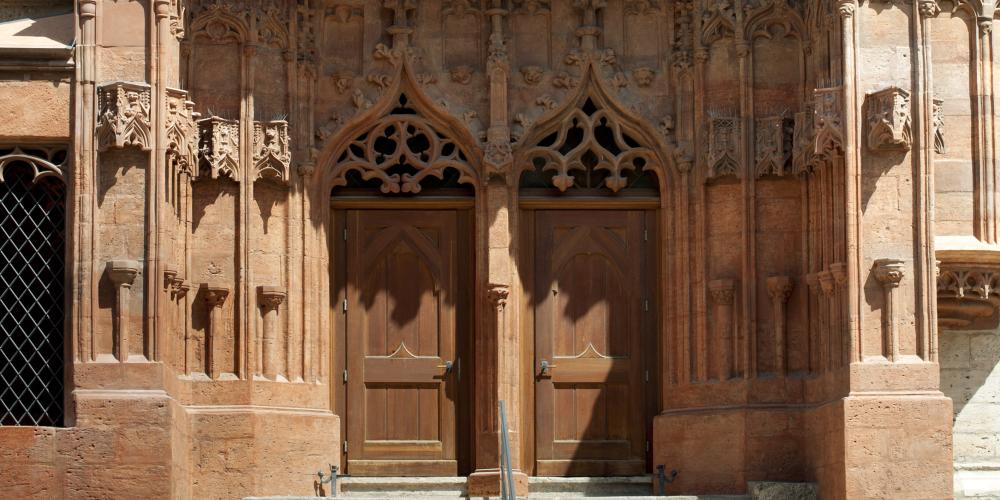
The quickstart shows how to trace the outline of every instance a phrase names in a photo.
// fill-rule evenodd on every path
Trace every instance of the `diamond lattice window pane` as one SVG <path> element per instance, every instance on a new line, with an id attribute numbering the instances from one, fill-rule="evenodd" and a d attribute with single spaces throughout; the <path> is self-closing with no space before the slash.
<path id="1" fill-rule="evenodd" d="M 4 170 L 4 182 L 0 182 L 0 425 L 62 425 L 63 417 L 64 260 L 65 188 L 61 181 L 53 177 L 43 177 L 34 182 L 34 172 L 28 166 L 10 165 Z"/>

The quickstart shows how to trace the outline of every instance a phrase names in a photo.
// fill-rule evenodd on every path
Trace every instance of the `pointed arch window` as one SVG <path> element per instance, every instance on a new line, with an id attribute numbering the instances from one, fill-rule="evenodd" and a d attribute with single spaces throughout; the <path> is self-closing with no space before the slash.
<path id="1" fill-rule="evenodd" d="M 63 421 L 64 363 L 64 305 L 65 275 L 64 271 L 66 192 L 64 180 L 65 149 L 0 148 L 0 425 L 61 426 Z"/>

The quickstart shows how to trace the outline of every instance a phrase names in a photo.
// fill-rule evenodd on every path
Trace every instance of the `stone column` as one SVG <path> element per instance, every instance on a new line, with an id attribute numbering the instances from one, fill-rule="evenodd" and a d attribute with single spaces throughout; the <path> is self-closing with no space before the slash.
<path id="1" fill-rule="evenodd" d="M 732 374 L 739 372 L 738 342 L 733 334 L 733 311 L 735 284 L 733 280 L 726 279 L 709 281 L 708 287 L 714 306 L 714 323 L 713 346 L 715 351 L 715 356 L 718 361 L 715 376 L 721 381 L 727 380 Z"/>
<path id="2" fill-rule="evenodd" d="M 882 320 L 883 328 L 883 356 L 891 362 L 896 362 L 899 357 L 899 337 L 896 313 L 896 292 L 904 275 L 905 265 L 904 261 L 897 259 L 880 259 L 875 261 L 874 268 L 875 277 L 882 285 L 884 292 L 883 316 Z"/>
<path id="3" fill-rule="evenodd" d="M 218 379 L 221 373 L 220 363 L 221 351 L 218 337 L 225 328 L 225 318 L 223 314 L 223 307 L 230 292 L 229 286 L 219 284 L 203 284 L 204 299 L 209 311 L 209 315 L 206 336 L 207 341 L 206 352 L 206 371 L 210 378 Z"/>
<path id="4" fill-rule="evenodd" d="M 133 282 L 139 271 L 139 263 L 132 260 L 114 260 L 108 262 L 107 267 L 108 277 L 115 287 L 116 298 L 113 319 L 113 324 L 115 335 L 113 350 L 114 357 L 120 362 L 127 362 L 129 355 L 129 305 L 130 292 Z"/>
<path id="5" fill-rule="evenodd" d="M 826 326 L 823 337 L 823 345 L 821 349 L 822 363 L 826 371 L 830 371 L 836 366 L 833 359 L 834 357 L 832 353 L 834 344 L 834 339 L 842 333 L 838 330 L 838 323 L 836 320 L 838 314 L 835 307 L 835 279 L 830 270 L 824 270 L 817 273 L 817 278 L 820 289 L 825 300 L 825 306 L 823 310 Z"/>
<path id="6" fill-rule="evenodd" d="M 279 361 L 278 359 L 279 349 L 276 330 L 278 310 L 281 303 L 285 300 L 286 292 L 282 287 L 274 286 L 258 286 L 258 292 L 259 300 L 258 304 L 262 310 L 263 320 L 263 339 L 261 352 L 263 365 L 262 370 L 265 377 L 271 380 L 277 379 Z"/>
<path id="7" fill-rule="evenodd" d="M 786 276 L 774 276 L 767 279 L 767 289 L 772 302 L 772 316 L 774 331 L 774 355 L 776 373 L 781 376 L 785 376 L 787 372 L 786 349 L 786 306 L 793 288 L 792 279 Z"/>
<path id="8" fill-rule="evenodd" d="M 858 351 L 853 335 L 843 331 L 845 313 L 844 302 L 844 298 L 848 283 L 846 263 L 835 263 L 830 265 L 830 271 L 833 277 L 837 290 L 834 296 L 833 305 L 836 312 L 834 319 L 837 326 L 837 330 L 845 338 L 840 342 L 845 351 L 840 362 L 848 365 L 860 359 L 857 353 Z"/>

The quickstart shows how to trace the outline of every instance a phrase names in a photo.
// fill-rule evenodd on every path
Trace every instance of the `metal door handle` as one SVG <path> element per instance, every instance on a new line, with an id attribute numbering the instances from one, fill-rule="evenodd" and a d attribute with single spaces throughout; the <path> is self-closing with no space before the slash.
<path id="1" fill-rule="evenodd" d="M 438 368 L 444 368 L 445 370 L 445 374 L 449 374 L 452 370 L 453 366 L 453 362 L 449 360 L 445 362 L 445 364 L 435 366 Z"/>
<path id="2" fill-rule="evenodd" d="M 558 365 L 550 364 L 548 360 L 542 360 L 540 364 L 540 376 L 550 376 L 551 369 L 556 368 Z"/>

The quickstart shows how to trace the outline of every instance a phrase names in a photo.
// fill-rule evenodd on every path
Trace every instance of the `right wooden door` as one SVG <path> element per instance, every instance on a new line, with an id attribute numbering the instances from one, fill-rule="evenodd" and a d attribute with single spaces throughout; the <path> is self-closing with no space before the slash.
<path id="1" fill-rule="evenodd" d="M 638 475 L 646 472 L 646 376 L 642 316 L 650 308 L 645 283 L 646 242 L 644 236 L 644 211 L 577 211 L 557 210 L 535 212 L 535 319 L 536 473 L 541 476 L 587 475 Z"/>

